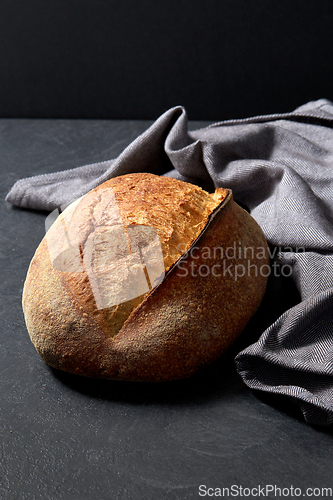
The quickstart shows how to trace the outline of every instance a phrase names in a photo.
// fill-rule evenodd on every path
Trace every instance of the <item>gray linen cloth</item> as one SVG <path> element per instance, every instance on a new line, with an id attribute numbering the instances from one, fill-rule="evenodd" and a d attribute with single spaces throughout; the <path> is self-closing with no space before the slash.
<path id="1" fill-rule="evenodd" d="M 258 341 L 235 356 L 237 369 L 244 382 L 253 389 L 285 395 L 298 403 L 306 421 L 312 424 L 327 425 L 333 423 L 333 155 L 333 104 L 327 100 L 321 99 L 298 107 L 294 112 L 219 122 L 199 130 L 188 132 L 186 111 L 180 106 L 170 109 L 154 122 L 152 126 L 129 145 L 118 158 L 73 169 L 19 180 L 12 188 L 6 198 L 11 204 L 34 209 L 51 210 L 80 196 L 111 177 L 127 173 L 144 171 L 172 177 L 197 184 L 208 190 L 220 186 L 232 189 L 236 200 L 247 207 L 262 228 L 271 247 L 276 249 L 275 262 L 292 270 L 291 276 L 301 296 L 301 302 L 285 312 L 263 333 Z"/>

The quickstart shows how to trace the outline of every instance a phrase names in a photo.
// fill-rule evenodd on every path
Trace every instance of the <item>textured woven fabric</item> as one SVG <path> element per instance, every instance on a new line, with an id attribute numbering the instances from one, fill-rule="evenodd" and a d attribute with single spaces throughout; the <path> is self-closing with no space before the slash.
<path id="1" fill-rule="evenodd" d="M 181 107 L 175 107 L 166 112 L 144 133 L 128 146 L 117 159 L 52 174 L 48 174 L 20 180 L 13 187 L 6 198 L 9 202 L 22 207 L 51 210 L 78 197 L 108 179 L 117 175 L 141 171 L 170 176 L 201 185 L 204 189 L 213 190 L 216 185 L 232 189 L 236 200 L 246 206 L 262 228 L 271 247 L 275 249 L 274 261 L 279 267 L 290 271 L 301 297 L 301 302 L 286 312 L 263 333 L 259 340 L 238 354 L 236 358 L 237 369 L 245 383 L 251 388 L 289 396 L 298 402 L 307 421 L 314 424 L 327 425 L 333 423 L 333 155 L 333 103 L 322 99 L 307 104 L 290 113 L 219 122 L 203 129 L 188 132 L 186 111 Z"/>

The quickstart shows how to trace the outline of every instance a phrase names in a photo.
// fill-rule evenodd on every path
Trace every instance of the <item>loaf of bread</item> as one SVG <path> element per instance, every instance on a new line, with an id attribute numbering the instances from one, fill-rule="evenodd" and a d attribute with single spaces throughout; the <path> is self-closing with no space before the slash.
<path id="1" fill-rule="evenodd" d="M 166 177 L 137 173 L 118 177 L 107 181 L 67 207 L 54 222 L 36 251 L 29 268 L 23 290 L 23 307 L 27 328 L 34 346 L 43 359 L 54 368 L 90 377 L 138 381 L 164 381 L 184 378 L 217 359 L 241 333 L 262 300 L 269 271 L 267 245 L 261 229 L 251 216 L 234 201 L 230 190 L 219 188 L 212 195 L 194 185 Z"/>

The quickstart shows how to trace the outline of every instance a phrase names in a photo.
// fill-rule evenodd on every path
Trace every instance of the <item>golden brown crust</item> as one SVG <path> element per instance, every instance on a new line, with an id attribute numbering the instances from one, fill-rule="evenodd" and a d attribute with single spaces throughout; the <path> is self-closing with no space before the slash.
<path id="1" fill-rule="evenodd" d="M 137 303 L 117 335 L 108 338 L 101 326 L 89 283 L 82 273 L 66 273 L 55 269 L 52 265 L 45 238 L 38 248 L 29 268 L 23 295 L 23 305 L 27 326 L 33 343 L 43 359 L 55 368 L 87 376 L 113 379 L 150 381 L 171 380 L 187 377 L 201 367 L 211 362 L 224 352 L 241 332 L 259 305 L 265 290 L 267 275 L 268 255 L 266 242 L 261 230 L 252 217 L 234 202 L 230 191 L 222 190 L 217 195 L 218 203 L 211 202 L 197 238 L 188 249 L 169 270 L 162 282 L 145 296 L 135 299 Z M 124 176 L 113 180 L 121 192 L 131 176 Z M 87 204 L 85 209 L 88 215 L 87 227 L 91 218 L 91 204 Z M 121 213 L 127 201 L 122 202 L 116 193 Z M 143 222 L 149 226 L 153 222 L 147 219 Z M 170 178 L 172 185 L 180 182 Z M 80 278 L 75 277 L 73 282 L 73 274 L 80 274 Z M 244 248 L 252 249 L 245 255 Z"/>
<path id="2" fill-rule="evenodd" d="M 109 270 L 110 263 L 130 252 L 129 232 L 131 227 L 148 226 L 156 230 L 162 250 L 165 271 L 179 258 L 204 227 L 210 214 L 227 194 L 226 190 L 220 189 L 212 196 L 196 186 L 169 178 L 143 173 L 126 175 L 112 179 L 97 187 L 76 203 L 67 208 L 51 228 L 47 236 L 48 246 L 55 247 L 60 255 L 64 254 L 70 240 L 75 244 L 65 267 L 60 266 L 64 272 L 68 267 L 68 261 L 73 262 L 76 256 L 75 245 L 80 244 L 82 267 L 74 265 L 75 272 L 66 272 L 64 276 L 73 295 L 88 313 L 99 325 L 107 336 L 114 337 L 120 330 L 123 324 L 130 314 L 142 301 L 147 292 L 137 293 L 135 297 L 109 307 L 98 307 L 91 287 L 92 277 L 86 269 L 83 253 L 91 264 L 91 268 L 102 267 Z M 110 273 L 106 272 L 94 288 L 104 289 L 106 296 L 113 285 L 108 277 Z M 116 280 L 120 285 L 124 279 L 122 267 Z"/>

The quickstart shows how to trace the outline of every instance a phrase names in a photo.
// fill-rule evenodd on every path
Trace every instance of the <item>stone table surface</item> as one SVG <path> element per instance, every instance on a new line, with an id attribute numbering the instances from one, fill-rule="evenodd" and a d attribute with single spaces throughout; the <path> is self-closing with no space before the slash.
<path id="1" fill-rule="evenodd" d="M 1 269 L 0 292 L 0 500 L 110 500 L 191 499 L 221 495 L 252 498 L 267 496 L 273 498 L 302 495 L 326 498 L 320 488 L 333 488 L 332 460 L 333 448 L 332 428 L 313 428 L 305 422 L 297 407 L 288 401 L 253 392 L 245 386 L 236 372 L 233 359 L 236 353 L 257 339 L 266 327 L 286 309 L 299 299 L 288 280 L 271 279 L 262 305 L 250 324 L 230 351 L 211 366 L 187 380 L 162 384 L 130 383 L 94 380 L 59 372 L 46 365 L 36 352 L 28 337 L 21 306 L 22 288 L 30 260 L 43 236 L 46 213 L 16 208 L 4 201 L 5 195 L 16 180 L 23 177 L 66 169 L 115 157 L 134 139 L 150 125 L 148 121 L 1 119 L 0 124 L 0 162 L 1 184 L 0 249 Z M 196 128 L 206 123 L 191 122 L 191 127 Z"/>

